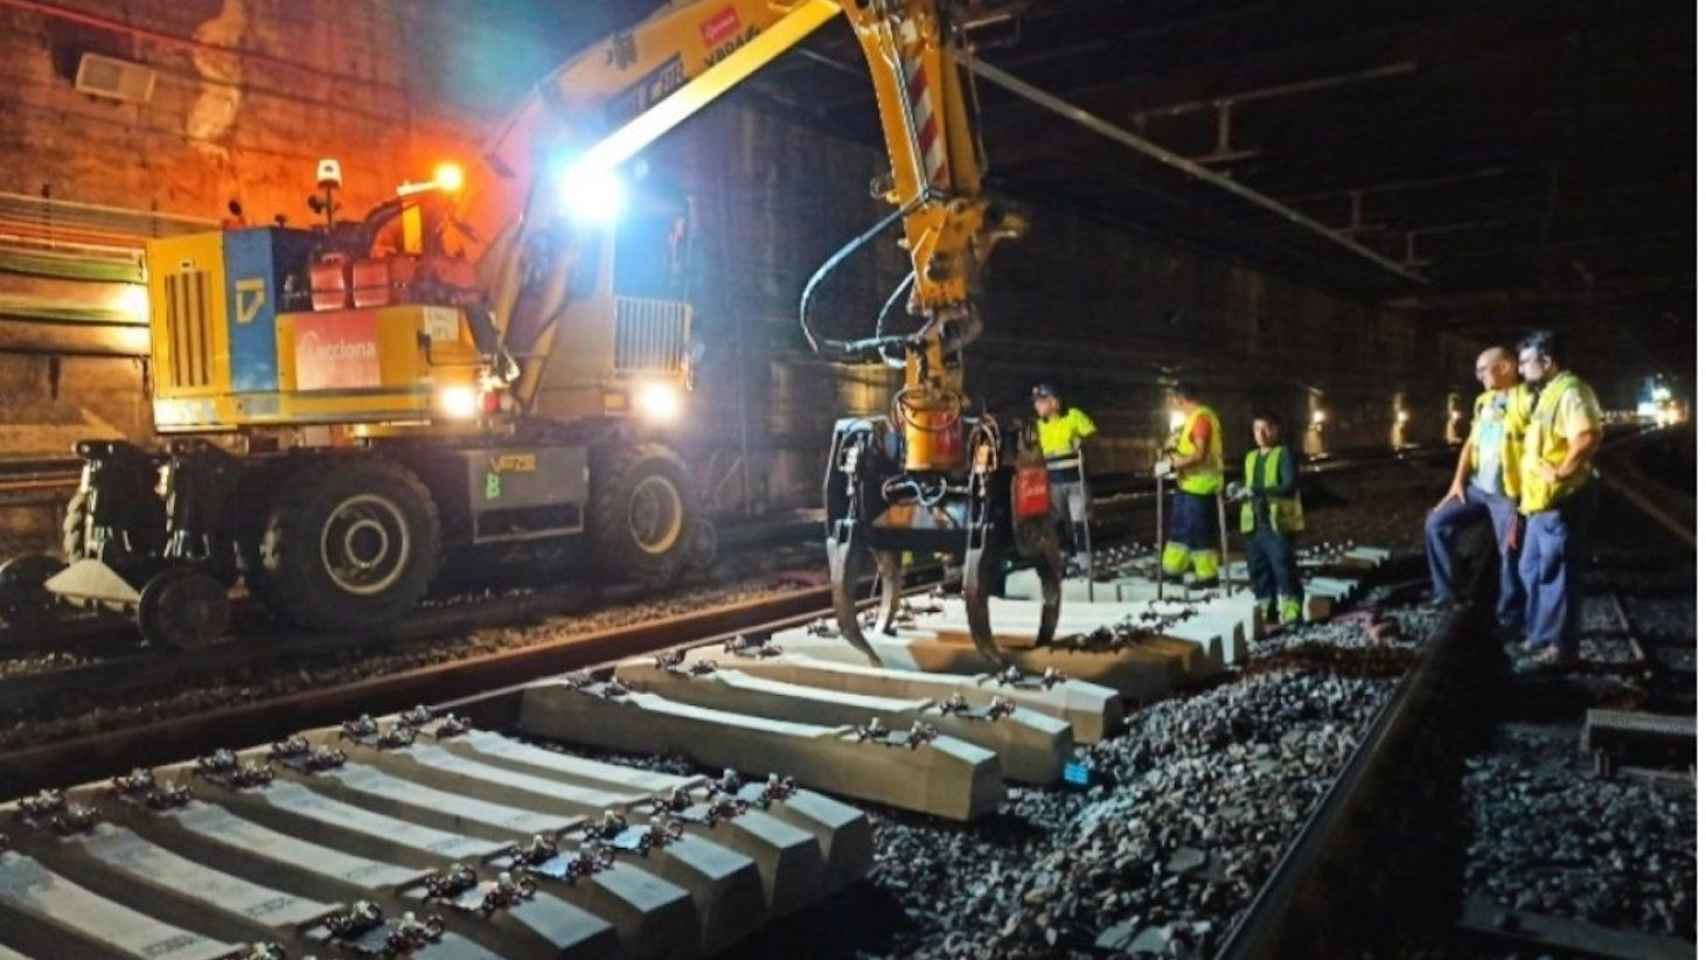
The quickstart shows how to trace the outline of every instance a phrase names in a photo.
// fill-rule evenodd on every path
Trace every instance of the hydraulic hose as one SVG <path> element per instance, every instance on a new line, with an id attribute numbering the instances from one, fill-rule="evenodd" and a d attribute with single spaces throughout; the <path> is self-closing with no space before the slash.
<path id="1" fill-rule="evenodd" d="M 912 287 L 916 279 L 916 272 L 909 272 L 902 280 L 891 294 L 877 315 L 875 331 L 875 337 L 881 339 L 884 335 L 886 318 L 900 298 Z M 884 353 L 883 358 L 891 367 L 904 366 L 904 357 L 896 358 Z"/>
<path id="2" fill-rule="evenodd" d="M 809 280 L 802 293 L 800 305 L 800 320 L 802 331 L 813 353 L 822 356 L 826 349 L 845 355 L 851 352 L 847 341 L 824 339 L 821 343 L 814 334 L 810 321 L 810 307 L 818 287 L 828 274 L 850 255 L 879 235 L 895 222 L 917 209 L 930 196 L 927 191 L 886 215 L 865 231 L 848 242 L 821 265 Z"/>

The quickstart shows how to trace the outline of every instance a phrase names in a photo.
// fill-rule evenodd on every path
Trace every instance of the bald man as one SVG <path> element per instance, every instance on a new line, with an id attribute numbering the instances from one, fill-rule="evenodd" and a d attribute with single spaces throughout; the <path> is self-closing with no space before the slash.
<path id="1" fill-rule="evenodd" d="M 1489 522 L 1498 547 L 1500 567 L 1500 591 L 1497 613 L 1499 625 L 1507 635 L 1519 635 L 1523 625 L 1525 602 L 1519 571 L 1520 545 L 1511 543 L 1510 530 L 1516 519 L 1521 489 L 1522 444 L 1533 397 L 1518 375 L 1515 353 L 1502 345 L 1485 349 L 1477 358 L 1475 375 L 1485 389 L 1475 400 L 1470 436 L 1465 442 L 1448 492 L 1427 517 L 1425 528 L 1426 551 L 1436 604 L 1450 604 L 1462 600 L 1452 546 L 1459 531 L 1474 523 Z"/>

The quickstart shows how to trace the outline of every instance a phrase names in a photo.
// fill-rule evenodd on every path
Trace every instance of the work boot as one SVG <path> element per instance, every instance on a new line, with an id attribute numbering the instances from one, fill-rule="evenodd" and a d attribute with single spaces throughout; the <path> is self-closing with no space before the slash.
<path id="1" fill-rule="evenodd" d="M 1513 669 L 1520 674 L 1531 674 L 1565 672 L 1579 665 L 1579 656 L 1561 654 L 1555 647 L 1548 646 L 1518 662 Z"/>

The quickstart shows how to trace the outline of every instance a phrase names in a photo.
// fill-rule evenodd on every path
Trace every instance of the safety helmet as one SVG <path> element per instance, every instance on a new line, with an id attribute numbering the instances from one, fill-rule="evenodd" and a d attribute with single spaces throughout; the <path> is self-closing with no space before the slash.
<path id="1" fill-rule="evenodd" d="M 1042 382 L 1035 385 L 1032 390 L 1031 395 L 1033 400 L 1048 398 L 1056 398 L 1060 395 L 1057 389 L 1052 383 L 1046 382 Z"/>

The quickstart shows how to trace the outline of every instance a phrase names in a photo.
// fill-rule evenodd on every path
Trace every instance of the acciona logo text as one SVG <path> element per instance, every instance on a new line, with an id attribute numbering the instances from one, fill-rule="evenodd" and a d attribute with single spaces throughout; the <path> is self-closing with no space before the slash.
<path id="1" fill-rule="evenodd" d="M 322 343 L 319 333 L 310 331 L 303 338 L 303 345 L 311 355 L 318 359 L 330 360 L 351 359 L 372 359 L 377 357 L 377 346 L 373 341 L 340 340 Z"/>

